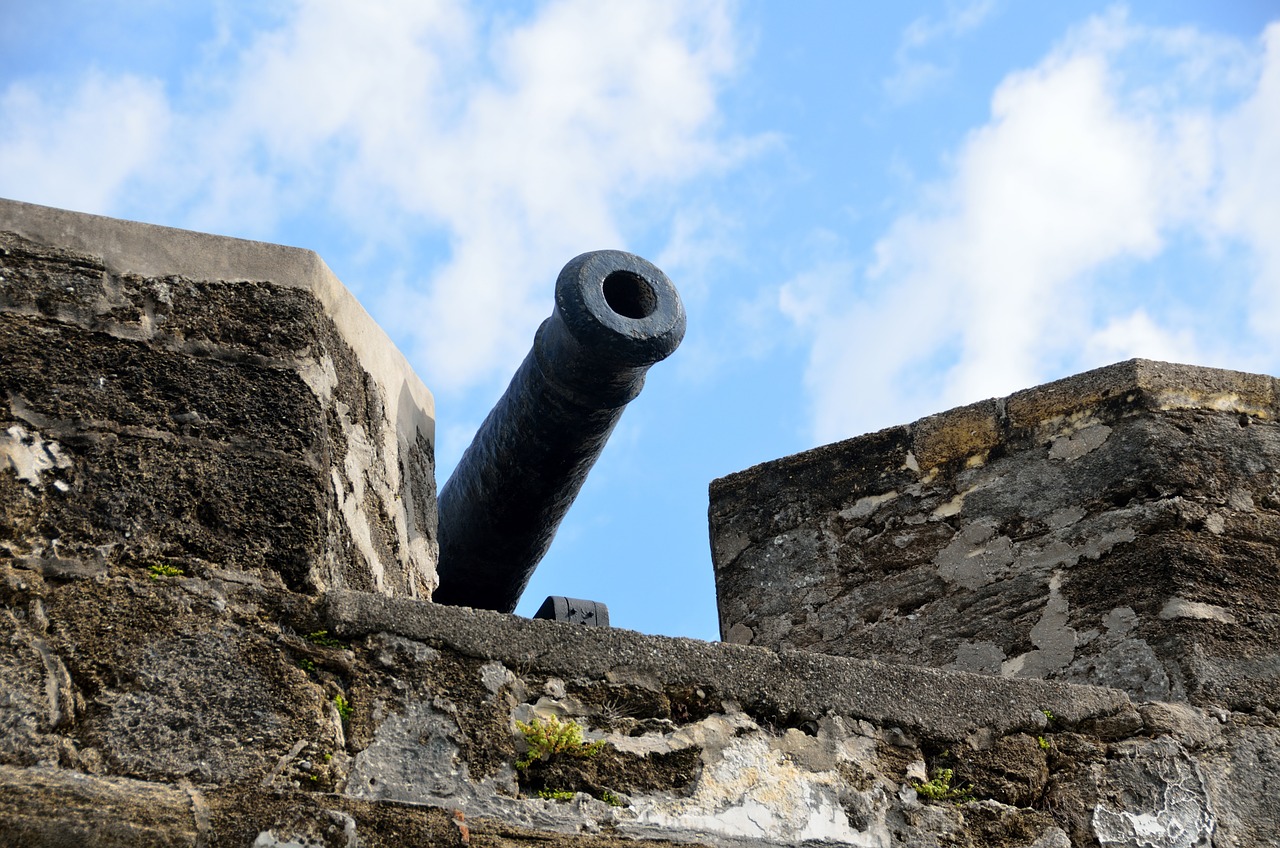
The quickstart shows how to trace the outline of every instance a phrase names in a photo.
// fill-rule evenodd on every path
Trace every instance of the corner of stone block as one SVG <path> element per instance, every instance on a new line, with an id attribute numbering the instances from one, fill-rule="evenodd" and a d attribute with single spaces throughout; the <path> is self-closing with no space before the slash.
<path id="1" fill-rule="evenodd" d="M 980 402 L 941 413 L 922 419 L 913 426 L 911 448 L 909 456 L 917 468 L 925 472 L 956 461 L 985 461 L 985 455 L 1001 441 L 1001 409 L 997 400 L 985 400 Z"/>

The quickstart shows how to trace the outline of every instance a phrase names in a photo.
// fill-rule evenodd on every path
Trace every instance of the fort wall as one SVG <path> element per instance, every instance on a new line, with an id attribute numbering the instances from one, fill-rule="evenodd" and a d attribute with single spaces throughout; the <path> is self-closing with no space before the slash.
<path id="1" fill-rule="evenodd" d="M 434 414 L 429 393 L 314 253 L 4 202 L 0 208 L 0 846 L 367 848 L 410 845 L 1004 846 L 1008 848 L 1254 846 L 1280 841 L 1280 725 L 1272 700 L 1276 398 L 1272 379 L 1137 361 L 769 464 L 712 484 L 713 543 L 725 644 L 676 639 L 435 604 Z"/>

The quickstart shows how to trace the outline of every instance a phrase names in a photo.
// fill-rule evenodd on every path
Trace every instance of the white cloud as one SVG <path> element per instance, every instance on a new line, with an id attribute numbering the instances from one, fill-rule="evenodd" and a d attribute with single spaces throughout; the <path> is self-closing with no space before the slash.
<path id="1" fill-rule="evenodd" d="M 1258 68 L 1249 51 L 1187 30 L 1143 30 L 1114 13 L 1090 21 L 1035 67 L 1006 77 L 993 95 L 990 121 L 963 140 L 950 179 L 929 189 L 913 211 L 900 217 L 875 246 L 875 262 L 864 274 L 838 273 L 818 288 L 800 278 L 782 289 L 780 308 L 815 335 L 806 379 L 814 402 L 814 434 L 823 442 L 1036 384 L 1064 365 L 1072 370 L 1131 356 L 1192 358 L 1203 347 L 1185 318 L 1188 308 L 1167 309 L 1144 294 L 1145 269 L 1175 245 L 1186 251 L 1205 238 L 1242 240 L 1252 247 L 1262 268 L 1253 292 L 1255 336 L 1236 345 L 1262 346 L 1280 358 L 1280 344 L 1260 332 L 1280 315 L 1280 109 L 1278 105 L 1280 26 L 1267 31 L 1267 65 L 1259 83 L 1241 72 L 1242 57 Z M 1232 295 L 1223 281 L 1183 280 L 1174 295 L 1189 300 Z M 1223 105 L 1245 79 L 1257 88 L 1242 106 Z"/>
<path id="2" fill-rule="evenodd" d="M 403 340 L 432 388 L 447 390 L 480 385 L 513 368 L 550 308 L 552 284 L 561 265 L 583 250 L 626 246 L 626 216 L 633 202 L 735 162 L 752 150 L 751 142 L 725 138 L 718 127 L 717 95 L 739 58 L 727 0 L 600 3 L 593 0 L 551 0 L 524 17 L 486 16 L 463 0 L 389 0 L 360 4 L 320 0 L 290 6 L 278 26 L 234 38 L 223 32 L 192 64 L 200 69 L 169 106 L 158 88 L 135 80 L 89 78 L 79 98 L 51 104 L 11 87 L 0 116 L 24 130 L 0 137 L 6 173 L 20 162 L 30 176 L 10 193 L 76 208 L 119 213 L 130 190 L 154 198 L 149 207 L 194 228 L 272 238 L 280 223 L 317 213 L 344 224 L 357 238 L 404 251 L 405 262 L 423 261 L 410 247 L 418 237 L 444 236 L 449 252 L 388 287 L 373 311 Z M 50 139 L 71 139 L 51 148 Z"/>
<path id="3" fill-rule="evenodd" d="M 719 2 L 603 4 L 581 0 L 559 0 L 519 22 L 481 21 L 460 3 L 386 3 L 371 9 L 342 3 L 304 4 L 286 28 L 262 36 L 245 49 L 224 122 L 234 130 L 216 177 L 239 174 L 260 145 L 276 203 L 323 202 L 373 239 L 388 231 L 443 228 L 451 245 L 447 263 L 388 288 L 376 310 L 389 329 L 411 340 L 426 380 L 437 389 L 460 389 L 512 370 L 550 307 L 550 289 L 561 264 L 583 250 L 626 245 L 620 217 L 630 199 L 732 162 L 741 151 L 715 134 L 717 88 L 735 63 L 735 44 L 726 6 Z M 237 209 L 233 182 L 226 197 L 218 196 L 214 216 Z"/>
<path id="4" fill-rule="evenodd" d="M 434 373 L 436 383 L 462 383 L 494 369 L 507 370 L 527 348 L 533 327 L 548 311 L 550 284 L 563 262 L 583 250 L 625 245 L 619 213 L 632 198 L 732 162 L 739 152 L 715 137 L 717 83 L 734 67 L 733 40 L 725 10 L 721 6 L 671 3 L 603 4 L 573 0 L 555 5 L 527 25 L 507 33 L 495 42 L 496 78 L 474 93 L 455 130 L 426 146 L 430 153 L 420 158 L 416 183 L 423 188 L 422 202 L 456 234 L 453 258 L 437 277 L 423 305 L 428 314 L 451 316 L 425 339 L 426 361 L 445 366 Z"/>
<path id="5" fill-rule="evenodd" d="M 900 103 L 913 99 L 951 74 L 950 69 L 931 61 L 921 58 L 920 54 L 938 41 L 959 38 L 981 26 L 996 9 L 995 0 L 970 0 L 964 3 L 950 2 L 942 17 L 926 15 L 913 19 L 904 30 L 895 55 L 895 72 L 884 80 L 883 87 L 890 97 Z"/>
<path id="6" fill-rule="evenodd" d="M 1257 263 L 1250 308 L 1250 329 L 1260 337 L 1274 339 L 1280 337 L 1280 23 L 1273 23 L 1264 33 L 1265 58 L 1256 91 L 1238 110 L 1223 121 L 1219 129 L 1221 184 L 1216 197 L 1215 222 L 1222 234 L 1243 240 L 1251 247 Z"/>
<path id="7" fill-rule="evenodd" d="M 1142 308 L 1128 315 L 1115 317 L 1089 335 L 1083 345 L 1086 358 L 1094 362 L 1105 363 L 1117 362 L 1137 357 L 1176 362 L 1197 362 L 1201 355 L 1192 333 L 1186 330 L 1174 331 L 1158 325 Z"/>
<path id="8" fill-rule="evenodd" d="M 985 22 L 994 10 L 996 5 L 994 0 L 972 0 L 966 3 L 950 3 L 944 15 L 940 18 L 929 16 L 921 16 L 914 19 L 905 30 L 902 39 L 902 48 L 922 48 L 942 38 L 951 38 L 963 35 L 975 29 Z"/>
<path id="9" fill-rule="evenodd" d="M 108 212 L 127 183 L 156 153 L 166 139 L 170 121 L 169 107 L 160 83 L 131 76 L 111 79 L 92 71 L 70 92 L 43 91 L 18 81 L 9 85 L 0 96 L 0 196 L 97 213 Z"/>

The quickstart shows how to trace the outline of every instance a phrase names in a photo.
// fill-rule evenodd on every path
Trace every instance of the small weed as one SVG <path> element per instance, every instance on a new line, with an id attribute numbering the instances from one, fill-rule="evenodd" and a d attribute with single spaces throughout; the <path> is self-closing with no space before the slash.
<path id="1" fill-rule="evenodd" d="M 1048 739 L 1043 736 L 1038 736 L 1037 741 L 1039 746 L 1042 750 L 1047 751 L 1051 749 L 1051 744 Z"/>
<path id="2" fill-rule="evenodd" d="M 353 709 L 343 694 L 339 693 L 333 697 L 333 702 L 340 716 L 344 720 L 349 720 L 353 714 Z"/>
<path id="3" fill-rule="evenodd" d="M 327 630 L 318 630 L 307 635 L 305 639 L 313 644 L 323 647 L 346 647 L 342 641 L 330 635 Z"/>
<path id="4" fill-rule="evenodd" d="M 603 740 L 586 744 L 582 738 L 582 726 L 573 721 L 563 721 L 553 715 L 544 720 L 537 718 L 528 723 L 517 721 L 517 726 L 528 744 L 529 750 L 516 764 L 517 769 L 527 769 L 532 763 L 558 756 L 585 758 L 598 754 L 606 744 Z"/>
<path id="5" fill-rule="evenodd" d="M 564 801 L 568 801 L 572 800 L 575 794 L 573 791 L 565 790 L 540 789 L 535 793 L 537 797 L 548 800 Z"/>
<path id="6" fill-rule="evenodd" d="M 164 563 L 153 563 L 148 566 L 149 577 L 154 580 L 159 580 L 168 577 L 173 577 L 184 576 L 183 569 Z"/>
<path id="7" fill-rule="evenodd" d="M 1048 709 L 1041 709 L 1040 711 L 1043 713 L 1046 719 L 1050 723 L 1056 722 L 1056 717 L 1052 711 Z"/>
<path id="8" fill-rule="evenodd" d="M 323 756 L 323 761 L 327 763 L 332 761 L 333 755 L 334 754 L 326 752 Z"/>
<path id="9" fill-rule="evenodd" d="M 947 768 L 939 768 L 934 771 L 930 780 L 926 782 L 914 781 L 913 787 L 921 797 L 935 801 L 951 801 L 957 803 L 962 803 L 973 799 L 971 792 L 972 787 L 968 785 L 960 786 L 952 786 L 955 777 L 954 770 Z"/>
<path id="10" fill-rule="evenodd" d="M 608 790 L 604 790 L 601 794 L 600 800 L 611 806 L 620 807 L 625 806 L 622 800 L 614 793 Z"/>
<path id="11" fill-rule="evenodd" d="M 308 673 L 315 673 L 317 669 L 316 665 L 311 659 L 304 658 L 297 661 L 298 667 Z"/>

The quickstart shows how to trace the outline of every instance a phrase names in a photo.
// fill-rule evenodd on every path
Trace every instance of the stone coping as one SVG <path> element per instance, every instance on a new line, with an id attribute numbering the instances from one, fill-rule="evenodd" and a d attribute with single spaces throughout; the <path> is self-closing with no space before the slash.
<path id="1" fill-rule="evenodd" d="M 328 593 L 323 604 L 330 629 L 346 639 L 383 631 L 516 668 L 526 667 L 572 679 L 597 679 L 651 686 L 694 685 L 715 688 L 719 698 L 783 716 L 819 718 L 831 712 L 901 729 L 928 739 L 963 740 L 978 735 L 1000 736 L 1021 730 L 1043 730 L 1049 713 L 1063 726 L 1092 724 L 1114 726 L 1122 735 L 1141 727 L 1141 720 L 1127 695 L 1117 690 L 1031 679 L 1012 679 L 808 653 L 650 635 L 617 628 L 599 628 L 530 619 L 488 611 L 341 590 Z"/>
<path id="2" fill-rule="evenodd" d="M 1144 410 L 1200 409 L 1245 415 L 1265 420 L 1280 418 L 1280 381 L 1273 377 L 1228 370 L 1139 359 L 1132 359 L 996 398 L 984 400 L 907 423 L 766 462 L 712 481 L 712 501 L 721 493 L 739 489 L 751 490 L 764 468 L 776 474 L 817 465 L 843 465 L 849 456 L 882 457 L 900 453 L 903 464 L 920 474 L 948 464 L 981 456 L 1012 436 L 1040 431 L 1058 433 L 1086 426 L 1097 418 L 1115 417 Z"/>
<path id="3" fill-rule="evenodd" d="M 314 251 L 268 243 L 220 236 L 82 213 L 0 198 L 0 230 L 12 231 L 35 242 L 99 257 L 110 272 L 151 277 L 180 276 L 203 281 L 261 281 L 307 290 L 319 300 L 363 366 L 386 389 L 388 399 L 412 398 L 412 404 L 401 403 L 395 418 L 402 432 L 413 432 L 405 425 L 414 425 L 434 441 L 435 407 L 433 396 L 383 330 Z"/>

